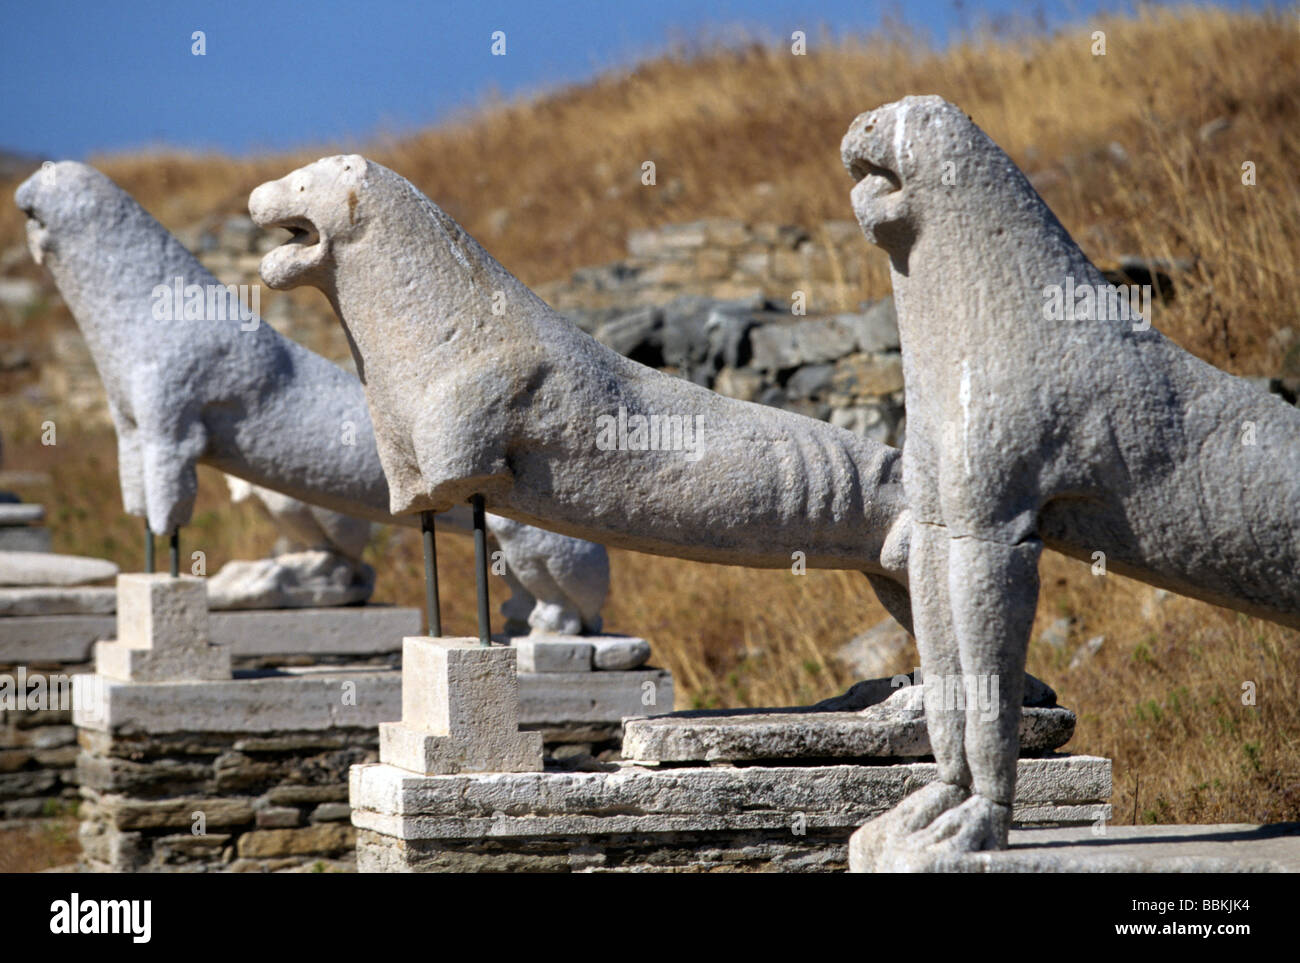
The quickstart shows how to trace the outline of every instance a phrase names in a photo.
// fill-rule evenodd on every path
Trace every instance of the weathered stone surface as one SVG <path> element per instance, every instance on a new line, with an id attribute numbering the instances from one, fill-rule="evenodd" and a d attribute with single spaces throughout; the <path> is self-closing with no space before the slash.
<path id="1" fill-rule="evenodd" d="M 354 825 L 359 829 L 358 868 L 363 871 L 523 870 L 710 868 L 715 865 L 743 868 L 822 869 L 844 867 L 848 838 L 860 819 L 886 810 L 914 788 L 938 778 L 933 763 L 883 766 L 720 767 L 655 769 L 627 766 L 600 773 L 494 773 L 419 777 L 384 764 L 356 766 L 349 776 Z M 1020 760 L 1023 777 L 1016 811 L 1051 820 L 1095 820 L 1109 818 L 1110 761 L 1085 756 Z"/>
<path id="2" fill-rule="evenodd" d="M 400 651 L 402 637 L 420 632 L 423 614 L 416 608 L 367 605 L 353 608 L 309 609 L 289 611 L 214 612 L 209 615 L 209 631 L 213 642 L 228 646 L 233 656 L 258 656 L 301 654 L 315 655 L 365 655 Z"/>
<path id="3" fill-rule="evenodd" d="M 743 401 L 751 402 L 756 400 L 763 386 L 763 379 L 755 372 L 746 369 L 724 368 L 718 373 L 713 386 L 714 390 L 724 396 Z"/>
<path id="4" fill-rule="evenodd" d="M 101 796 L 96 802 L 118 830 L 139 830 L 165 827 L 188 828 L 194 823 L 194 813 L 202 813 L 207 824 L 214 826 L 232 826 L 252 823 L 254 810 L 246 800 L 221 798 L 186 798 L 158 800 L 142 800 L 116 796 Z"/>
<path id="5" fill-rule="evenodd" d="M 311 823 L 345 821 L 350 819 L 351 807 L 345 802 L 324 802 L 315 807 L 310 814 Z"/>
<path id="6" fill-rule="evenodd" d="M 903 388 L 903 373 L 900 355 L 876 355 L 859 353 L 843 357 L 836 362 L 830 385 L 836 392 L 855 399 L 871 398 L 890 394 Z"/>
<path id="7" fill-rule="evenodd" d="M 402 722 L 379 725 L 380 759 L 386 763 L 422 774 L 495 771 L 504 772 L 538 771 L 542 768 L 542 734 L 520 731 L 516 652 L 512 647 L 482 646 L 474 639 L 408 637 L 403 644 Z"/>
<path id="8" fill-rule="evenodd" d="M 0 527 L 20 526 L 39 523 L 44 520 L 45 510 L 43 505 L 26 503 L 0 502 Z"/>
<path id="9" fill-rule="evenodd" d="M 842 872 L 847 866 L 847 848 L 842 831 L 807 830 L 797 836 L 787 829 L 721 832 L 620 834 L 593 838 L 584 836 L 402 840 L 367 830 L 357 831 L 357 871 L 366 873 L 534 873 L 673 872 Z"/>
<path id="10" fill-rule="evenodd" d="M 33 551 L 0 551 L 0 586 L 75 586 L 111 578 L 118 573 L 118 567 L 113 562 L 102 559 Z"/>
<path id="11" fill-rule="evenodd" d="M 590 671 L 592 667 L 593 646 L 582 637 L 530 636 L 514 638 L 510 643 L 518 653 L 518 671 L 531 673 L 562 672 L 581 672 Z"/>
<path id="12" fill-rule="evenodd" d="M 400 714 L 400 673 L 365 667 L 332 667 L 332 671 L 290 670 L 275 674 L 244 676 L 224 681 L 158 683 L 146 685 L 104 680 L 102 713 L 79 712 L 73 713 L 77 725 L 90 730 L 115 733 L 234 733 L 361 728 L 369 729 Z M 74 689 L 86 683 L 79 677 L 74 680 Z"/>
<path id="13" fill-rule="evenodd" d="M 786 381 L 785 390 L 788 397 L 792 399 L 807 399 L 822 396 L 832 387 L 835 366 L 831 364 L 814 364 L 801 367 Z"/>
<path id="14" fill-rule="evenodd" d="M 95 712 L 77 712 L 75 721 L 84 733 L 158 734 L 196 732 L 240 734 L 239 745 L 250 746 L 249 732 L 317 732 L 324 736 L 332 730 L 368 729 L 401 717 L 401 673 L 371 666 L 333 666 L 322 669 L 286 669 L 271 673 L 240 673 L 227 682 L 131 684 L 103 679 L 102 699 L 94 700 Z M 522 673 L 518 675 L 520 724 L 546 733 L 547 741 L 559 741 L 563 730 L 614 726 L 624 717 L 671 710 L 674 694 L 672 675 L 663 669 L 641 669 L 624 672 Z M 267 736 L 259 741 L 268 748 L 282 744 Z M 588 733 L 579 741 L 604 740 Z M 185 751 L 182 743 L 168 751 Z M 88 683 L 73 679 L 74 688 Z"/>
<path id="15" fill-rule="evenodd" d="M 204 581 L 195 577 L 132 573 L 118 576 L 117 640 L 97 643 L 95 649 L 96 671 L 106 678 L 138 682 L 169 682 L 230 679 L 231 655 L 229 649 L 209 642 L 207 600 Z"/>
<path id="16" fill-rule="evenodd" d="M 48 528 L 31 526 L 23 527 L 14 526 L 10 527 L 0 527 L 0 551 L 30 553 L 52 553 L 52 533 Z"/>
<path id="17" fill-rule="evenodd" d="M 1000 680 L 1001 709 L 986 720 L 950 709 L 929 712 L 929 730 L 947 781 L 863 832 L 881 841 L 882 853 L 924 850 L 953 853 L 1005 846 L 1016 777 L 1017 729 L 1025 655 L 1038 598 L 1037 561 L 1044 544 L 1087 559 L 1102 551 L 1110 570 L 1294 627 L 1300 620 L 1300 410 L 1196 359 L 1150 327 L 1150 305 L 1139 316 L 1086 257 L 1012 161 L 961 109 L 936 97 L 909 97 L 857 117 L 844 138 L 841 158 L 855 182 L 851 203 L 867 238 L 888 253 L 903 350 L 908 429 L 903 458 L 909 521 L 909 582 L 927 679 L 958 672 Z"/>
<path id="18" fill-rule="evenodd" d="M 418 519 L 392 519 L 389 496 L 360 382 L 332 363 L 283 337 L 244 306 L 229 301 L 227 289 L 131 197 L 90 166 L 69 161 L 46 164 L 19 186 L 14 199 L 28 217 L 28 245 L 34 259 L 49 270 L 82 331 L 110 399 L 119 441 L 119 472 L 125 511 L 148 518 L 151 530 L 163 534 L 189 521 L 197 486 L 196 463 L 205 461 L 248 481 L 325 508 L 381 522 L 418 523 Z M 488 516 L 488 525 L 512 574 L 511 587 L 526 587 L 530 598 L 549 606 L 537 619 L 556 631 L 599 631 L 599 611 L 608 590 L 608 560 L 604 547 Z M 206 292 L 204 317 L 178 317 L 161 327 L 154 314 L 159 289 L 170 294 L 174 285 Z M 470 528 L 469 513 L 462 499 L 444 523 L 464 532 Z M 554 611 L 564 612 L 563 624 L 556 623 Z"/>
<path id="19" fill-rule="evenodd" d="M 0 802 L 25 797 L 45 795 L 58 784 L 58 776 L 50 770 L 27 770 L 6 774 L 0 774 Z"/>
<path id="20" fill-rule="evenodd" d="M 592 636 L 591 641 L 594 649 L 593 664 L 596 669 L 610 671 L 625 671 L 638 668 L 646 663 L 650 657 L 650 643 L 644 639 L 634 637 Z"/>
<path id="21" fill-rule="evenodd" d="M 34 586 L 17 588 L 0 588 L 0 617 L 70 615 L 112 615 L 116 609 L 116 589 L 108 587 L 74 587 L 68 588 Z"/>
<path id="22" fill-rule="evenodd" d="M 52 615 L 48 616 L 27 616 L 0 619 L 0 664 L 25 664 L 38 660 L 61 661 L 76 663 L 90 659 L 92 648 L 99 639 L 112 638 L 117 629 L 117 620 L 111 615 Z"/>
<path id="23" fill-rule="evenodd" d="M 279 829 L 261 830 L 245 833 L 239 837 L 237 852 L 241 858 L 261 858 L 341 852 L 355 846 L 355 830 L 350 826 L 337 823 L 323 823 L 297 829 Z"/>
<path id="24" fill-rule="evenodd" d="M 354 608 L 282 611 L 211 612 L 209 616 L 210 641 L 229 648 L 233 657 L 305 655 L 317 656 L 368 655 L 400 651 L 400 639 L 420 630 L 423 616 L 418 609 L 368 605 Z M 94 642 L 115 637 L 116 618 L 110 615 L 23 615 L 0 619 L 0 663 L 25 664 L 40 661 L 76 663 L 91 659 Z M 116 607 L 116 589 L 81 589 L 64 591 L 106 593 L 114 598 L 110 611 Z M 106 596 L 96 594 L 94 605 L 103 607 Z"/>
<path id="25" fill-rule="evenodd" d="M 373 593 L 375 577 L 374 569 L 328 551 L 306 550 L 253 561 L 231 561 L 207 581 L 209 607 L 215 610 L 264 609 L 284 609 L 354 605 L 366 601 Z"/>
<path id="26" fill-rule="evenodd" d="M 884 405 L 874 404 L 854 405 L 833 408 L 830 418 L 831 424 L 849 431 L 869 441 L 883 444 L 894 439 L 897 429 Z"/>
<path id="27" fill-rule="evenodd" d="M 660 717 L 626 720 L 624 728 L 623 758 L 643 762 L 729 761 L 927 756 L 932 754 L 921 697 L 925 688 L 913 686 L 893 693 L 887 700 L 856 712 L 780 712 L 749 710 L 683 712 Z M 1024 752 L 1048 751 L 1066 744 L 1073 733 L 1076 717 L 1068 709 L 1058 708 L 1025 708 L 1021 721 L 1020 746 Z"/>
<path id="28" fill-rule="evenodd" d="M 1040 827 L 1011 829 L 1007 850 L 919 856 L 912 861 L 896 860 L 891 870 L 935 872 L 988 873 L 1216 873 L 1300 872 L 1300 823 L 1268 825 L 1232 824 L 1212 825 L 1107 826 L 1100 836 L 1094 827 Z M 853 872 L 872 872 L 867 858 L 865 838 L 855 833 L 850 844 L 850 864 Z"/>
<path id="29" fill-rule="evenodd" d="M 607 671 L 579 673 L 523 673 L 519 674 L 520 724 L 530 727 L 546 727 L 561 721 L 568 723 L 606 723 L 629 716 L 640 716 L 650 712 L 671 710 L 675 695 L 672 675 L 665 670 L 644 668 L 620 672 Z"/>
<path id="30" fill-rule="evenodd" d="M 310 786 L 304 785 L 287 785 L 273 788 L 267 794 L 267 798 L 270 802 L 278 804 L 319 804 L 344 802 L 348 799 L 347 787 L 343 785 Z"/>
<path id="31" fill-rule="evenodd" d="M 862 352 L 872 353 L 896 351 L 900 348 L 898 324 L 892 295 L 872 304 L 859 314 L 851 316 L 856 335 L 857 349 Z"/>
<path id="32" fill-rule="evenodd" d="M 301 813 L 297 808 L 285 807 L 267 807 L 256 811 L 255 818 L 255 824 L 258 829 L 281 828 L 291 828 L 299 826 L 301 821 Z"/>

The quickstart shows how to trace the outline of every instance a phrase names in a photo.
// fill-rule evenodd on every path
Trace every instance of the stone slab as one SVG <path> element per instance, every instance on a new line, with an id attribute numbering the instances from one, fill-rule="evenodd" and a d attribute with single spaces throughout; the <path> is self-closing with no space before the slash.
<path id="1" fill-rule="evenodd" d="M 658 709 L 669 710 L 673 706 L 674 692 L 672 674 L 662 669 L 647 668 L 623 672 L 519 673 L 520 725 L 537 726 L 563 721 L 574 723 L 619 720 L 631 716 L 643 716 Z"/>
<path id="2" fill-rule="evenodd" d="M 115 588 L 87 586 L 77 587 L 32 586 L 28 587 L 0 587 L 0 618 L 9 617 L 63 615 L 113 615 L 116 610 L 116 592 Z"/>
<path id="3" fill-rule="evenodd" d="M 555 633 L 534 633 L 527 636 L 500 636 L 493 639 L 515 647 L 519 652 L 520 672 L 626 671 L 644 666 L 649 660 L 651 653 L 650 642 L 638 637 L 617 635 L 567 635 Z"/>
<path id="4" fill-rule="evenodd" d="M 651 651 L 649 642 L 643 638 L 627 636 L 613 636 L 606 635 L 589 637 L 594 649 L 593 664 L 595 669 L 605 671 L 624 671 L 640 667 L 646 664 L 650 657 Z"/>
<path id="5" fill-rule="evenodd" d="M 38 553 L 50 553 L 52 548 L 52 533 L 48 528 L 35 526 L 19 527 L 0 527 L 0 551 L 9 552 Z"/>
<path id="6" fill-rule="evenodd" d="M 1092 826 L 1012 828 L 1007 851 L 967 854 L 936 861 L 926 868 L 935 872 L 990 873 L 1174 873 L 1300 872 L 1300 823 L 1267 825 L 1235 824 L 1130 826 L 1106 826 L 1100 835 Z"/>
<path id="7" fill-rule="evenodd" d="M 842 845 L 861 823 L 889 809 L 915 789 L 938 778 L 935 764 L 649 768 L 627 764 L 600 772 L 493 773 L 422 777 L 382 763 L 353 766 L 349 782 L 354 826 L 400 840 L 723 832 L 832 828 L 842 832 Z M 1096 820 L 1110 817 L 1111 762 L 1095 756 L 1059 756 L 1019 761 L 1016 819 Z"/>
<path id="8" fill-rule="evenodd" d="M 591 671 L 592 667 L 594 648 L 590 642 L 579 636 L 532 637 L 514 637 L 509 643 L 517 650 L 519 671 L 528 673 L 581 672 Z"/>
<path id="9" fill-rule="evenodd" d="M 45 517 L 45 509 L 43 505 L 34 503 L 0 503 L 0 527 L 23 526 L 42 522 Z"/>
<path id="10" fill-rule="evenodd" d="M 73 719 L 77 726 L 115 734 L 185 732 L 239 732 L 285 730 L 313 731 L 338 727 L 376 728 L 381 721 L 398 718 L 401 710 L 400 673 L 365 667 L 331 667 L 327 670 L 307 669 L 241 673 L 228 680 L 192 682 L 129 683 L 90 675 L 74 677 L 74 701 L 80 705 L 84 700 L 75 692 L 79 686 L 101 685 L 103 696 L 102 711 L 75 708 Z"/>
<path id="11" fill-rule="evenodd" d="M 0 618 L 0 664 L 21 664 L 35 662 L 60 662 L 73 664 L 89 661 L 96 641 L 112 638 L 116 633 L 116 619 L 114 615 L 51 615 Z"/>
<path id="12" fill-rule="evenodd" d="M 317 655 L 370 655 L 398 651 L 403 637 L 419 631 L 422 618 L 419 609 L 379 606 L 349 608 L 212 612 L 209 616 L 209 635 L 213 643 L 229 646 L 232 656 Z M 0 612 L 6 603 L 20 610 L 40 603 L 41 598 L 53 598 L 57 604 L 103 605 L 110 599 L 109 614 L 62 615 L 46 614 L 39 615 L 15 614 L 0 618 L 0 663 L 57 662 L 77 663 L 90 660 L 94 642 L 116 636 L 116 591 L 110 588 L 40 589 L 0 589 Z M 85 597 L 78 601 L 67 601 L 73 595 Z"/>
<path id="13" fill-rule="evenodd" d="M 73 717 L 77 724 L 108 732 L 164 733 L 193 731 L 242 732 L 249 728 L 314 730 L 340 724 L 372 727 L 401 718 L 401 671 L 373 666 L 324 666 L 260 671 L 235 671 L 233 679 L 211 682 L 133 684 L 97 677 L 105 693 L 102 712 Z M 594 726 L 616 726 L 625 715 L 645 712 L 639 697 L 647 681 L 662 698 L 672 698 L 672 677 L 666 670 L 652 669 L 625 673 L 519 674 L 520 726 L 550 734 L 551 730 L 576 723 Z M 351 705 L 343 705 L 344 683 L 352 683 Z"/>
<path id="14" fill-rule="evenodd" d="M 10 551 L 0 550 L 0 585 L 17 586 L 74 586 L 111 578 L 118 574 L 117 564 L 104 559 L 28 550 Z"/>
<path id="15" fill-rule="evenodd" d="M 340 608 L 210 612 L 209 630 L 212 641 L 230 646 L 233 656 L 261 656 L 298 654 L 319 655 L 368 655 L 400 651 L 403 638 L 419 633 L 423 621 L 420 609 L 377 605 Z"/>
<path id="16" fill-rule="evenodd" d="M 690 762 L 928 756 L 932 754 L 923 711 L 897 707 L 900 694 L 885 702 L 856 712 L 785 712 L 736 710 L 726 713 L 700 711 L 629 720 L 625 723 L 623 758 L 645 762 Z M 1067 743 L 1073 732 L 1076 718 L 1068 709 L 1054 708 L 1024 708 L 1021 723 L 1021 752 L 1053 750 Z"/>

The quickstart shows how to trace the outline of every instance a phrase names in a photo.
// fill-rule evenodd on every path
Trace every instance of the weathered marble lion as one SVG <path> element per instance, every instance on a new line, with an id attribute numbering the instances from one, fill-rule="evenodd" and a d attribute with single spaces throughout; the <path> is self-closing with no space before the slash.
<path id="1" fill-rule="evenodd" d="M 205 310 L 192 317 L 172 304 L 173 320 L 157 320 L 158 296 L 192 286 L 209 293 L 225 290 L 177 239 L 103 174 L 82 163 L 47 163 L 17 188 L 16 203 L 27 215 L 28 242 L 33 257 L 50 272 L 81 329 L 104 384 L 119 443 L 119 477 L 126 512 L 147 517 L 152 531 L 163 534 L 189 521 L 197 487 L 196 464 L 201 461 L 247 481 L 329 509 L 382 522 L 415 522 L 389 515 L 389 495 L 362 389 L 356 378 L 251 316 L 249 324 L 228 304 L 218 318 Z M 534 629 L 558 632 L 598 631 L 609 578 L 605 548 L 489 515 L 488 528 L 504 554 L 510 586 L 535 596 L 506 603 L 507 616 L 527 616 Z M 462 530 L 470 529 L 469 510 L 464 504 L 448 502 L 442 508 L 455 510 L 445 521 Z"/>
<path id="2" fill-rule="evenodd" d="M 496 513 L 584 538 L 650 553 L 757 567 L 788 567 L 798 552 L 809 567 L 857 569 L 867 573 L 886 605 L 906 624 L 906 517 L 897 451 L 814 419 L 725 397 L 628 360 L 588 336 L 544 303 L 403 177 L 358 155 L 328 157 L 255 189 L 249 201 L 253 221 L 294 231 L 294 238 L 265 256 L 260 274 L 273 289 L 312 284 L 327 294 L 347 332 L 369 405 L 395 514 L 444 509 L 480 492 Z"/>
<path id="3" fill-rule="evenodd" d="M 1026 650 L 1038 596 L 1037 561 L 1044 545 L 1090 561 L 1101 551 L 1107 570 L 1288 625 L 1300 627 L 1300 410 L 1191 356 L 1139 319 L 1114 317 L 1112 291 L 1008 156 L 958 108 L 936 97 L 911 97 L 858 116 L 843 139 L 842 158 L 854 181 L 852 204 L 867 238 L 888 252 L 902 345 L 908 422 L 903 478 L 910 518 L 909 569 L 915 634 L 926 678 L 999 678 L 1001 709 L 991 721 L 927 700 L 927 720 L 941 778 L 856 834 L 852 856 L 858 868 L 924 868 L 975 850 L 1005 847 L 1016 778 L 1017 736 Z M 1060 312 L 1062 292 L 1076 301 Z"/>

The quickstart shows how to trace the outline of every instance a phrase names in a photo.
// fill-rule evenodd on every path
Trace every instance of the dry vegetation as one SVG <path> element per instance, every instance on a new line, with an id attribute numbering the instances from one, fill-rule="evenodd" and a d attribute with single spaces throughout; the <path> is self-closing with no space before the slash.
<path id="1" fill-rule="evenodd" d="M 1294 323 L 1300 212 L 1294 169 L 1300 160 L 1300 33 L 1294 19 L 1209 10 L 1105 21 L 1107 55 L 1090 56 L 1090 26 L 1049 38 L 986 38 L 933 55 L 904 39 L 873 39 L 818 48 L 804 58 L 760 46 L 671 55 L 528 103 L 496 106 L 409 139 L 373 145 L 366 153 L 412 178 L 529 283 L 553 279 L 578 266 L 617 259 L 629 228 L 717 215 L 805 224 L 849 217 L 848 180 L 838 164 L 838 139 L 856 113 L 908 93 L 936 92 L 960 104 L 1039 181 L 1046 199 L 1095 261 L 1132 253 L 1196 259 L 1157 324 L 1185 348 L 1236 373 L 1277 375 L 1287 363 L 1276 331 Z M 1081 713 L 1073 750 L 1113 757 L 1117 821 L 1300 820 L 1300 634 L 1186 600 L 1156 601 L 1146 587 L 1049 555 L 1037 629 L 1064 615 L 1075 620 L 1063 650 L 1034 644 L 1029 667 Z M 851 681 L 829 656 L 838 645 L 885 616 L 857 573 L 754 572 L 616 552 L 608 628 L 649 636 L 659 660 L 677 674 L 680 707 L 797 703 L 831 695 Z M 54 472 L 54 490 L 24 493 L 52 506 L 57 549 L 110 556 L 129 569 L 142 563 L 138 521 L 120 516 L 112 438 L 62 423 L 56 449 L 36 444 L 35 426 L 51 412 L 27 406 L 5 430 L 10 465 Z M 321 153 L 251 159 L 179 155 L 100 158 L 97 163 L 174 230 L 210 214 L 242 211 L 250 188 Z M 253 557 L 270 546 L 269 527 L 250 507 L 231 507 L 214 472 L 203 473 L 201 500 L 185 546 L 205 549 L 211 571 L 231 557 Z M 412 532 L 376 536 L 381 598 L 411 604 L 421 601 L 418 542 Z M 449 630 L 471 631 L 473 610 L 469 541 L 446 537 L 440 544 Z M 2 335 L 39 351 L 45 335 L 67 321 L 58 308 L 36 308 L 25 327 Z M 19 243 L 21 221 L 12 205 L 0 205 L 0 251 Z M 887 293 L 885 264 L 863 245 L 872 266 L 864 297 Z M 1083 639 L 1105 635 L 1099 655 L 1070 668 Z M 658 164 L 659 186 L 645 189 L 637 177 L 645 158 Z M 1241 163 L 1256 163 L 1258 186 L 1242 186 Z M 1241 704 L 1244 681 L 1257 685 L 1257 705 Z M 1201 127 L 1220 119 L 1218 136 L 1202 139 Z"/>

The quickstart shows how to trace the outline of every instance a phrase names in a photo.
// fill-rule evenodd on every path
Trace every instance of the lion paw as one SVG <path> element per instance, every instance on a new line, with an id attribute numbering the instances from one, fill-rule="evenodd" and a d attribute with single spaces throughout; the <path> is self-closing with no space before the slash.
<path id="1" fill-rule="evenodd" d="M 957 807 L 945 812 L 923 829 L 916 832 L 906 841 L 906 849 L 938 856 L 948 856 L 1006 847 L 1012 808 L 976 794 Z"/>
<path id="2" fill-rule="evenodd" d="M 945 782 L 935 782 L 927 785 L 907 797 L 891 810 L 871 820 L 854 833 L 850 842 L 850 864 L 854 872 L 890 871 L 886 868 L 890 854 L 907 845 L 907 841 L 947 813 L 962 805 L 970 795 L 969 789 Z"/>

